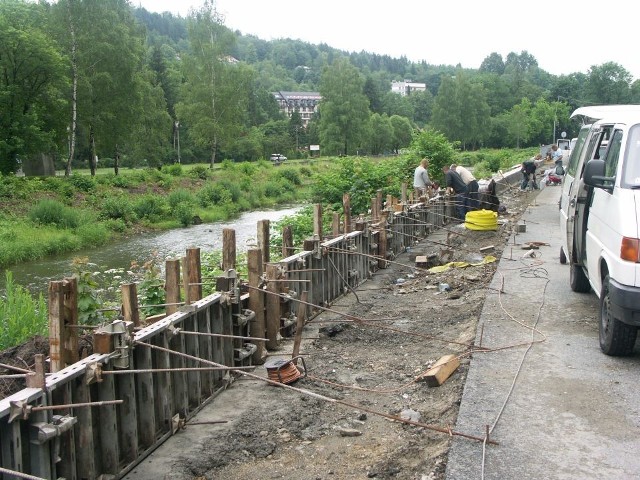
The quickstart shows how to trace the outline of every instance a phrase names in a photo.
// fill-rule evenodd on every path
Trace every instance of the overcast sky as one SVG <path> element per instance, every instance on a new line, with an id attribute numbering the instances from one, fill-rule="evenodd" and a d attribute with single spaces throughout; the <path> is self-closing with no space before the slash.
<path id="1" fill-rule="evenodd" d="M 636 79 L 640 79 L 640 55 L 638 51 L 638 18 L 640 3 L 615 0 L 598 4 L 598 8 L 583 0 L 539 0 L 528 2 L 517 0 L 405 0 L 393 1 L 359 0 L 216 0 L 217 10 L 224 15 L 226 27 L 267 40 L 282 38 L 298 39 L 314 44 L 325 43 L 332 47 L 349 51 L 364 51 L 396 57 L 405 56 L 412 61 L 424 61 L 434 65 L 447 64 L 476 69 L 489 54 L 497 51 L 505 60 L 508 53 L 527 51 L 537 59 L 540 68 L 555 75 L 578 72 L 587 73 L 591 66 L 613 61 L 621 65 Z M 186 17 L 191 9 L 202 7 L 203 0 L 130 0 L 132 4 L 156 12 L 168 11 Z"/>

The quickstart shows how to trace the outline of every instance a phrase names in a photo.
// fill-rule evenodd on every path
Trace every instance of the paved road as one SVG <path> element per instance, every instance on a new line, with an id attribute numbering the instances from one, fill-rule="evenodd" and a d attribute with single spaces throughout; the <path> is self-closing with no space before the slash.
<path id="1" fill-rule="evenodd" d="M 487 424 L 492 429 L 490 437 L 500 445 L 486 445 L 456 437 L 450 452 L 446 479 L 451 480 L 486 479 L 498 480 L 513 479 L 640 479 L 640 340 L 633 355 L 626 358 L 609 357 L 599 352 L 597 327 L 598 301 L 594 294 L 580 294 L 570 291 L 568 266 L 559 264 L 560 238 L 557 203 L 560 191 L 558 186 L 543 189 L 522 217 L 527 226 L 526 232 L 511 237 L 491 286 L 497 290 L 503 285 L 503 294 L 489 295 L 483 309 L 476 340 L 486 347 L 499 347 L 531 342 L 532 330 L 523 326 L 537 324 L 538 332 L 532 338 L 543 341 L 532 345 L 475 355 L 471 363 L 455 430 L 475 435 L 484 435 Z M 549 242 L 550 246 L 541 246 L 536 259 L 521 260 L 523 243 L 529 241 Z"/>

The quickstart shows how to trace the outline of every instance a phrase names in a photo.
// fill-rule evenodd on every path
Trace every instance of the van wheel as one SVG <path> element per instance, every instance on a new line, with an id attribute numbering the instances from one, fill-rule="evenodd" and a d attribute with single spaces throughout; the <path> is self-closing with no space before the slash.
<path id="1" fill-rule="evenodd" d="M 633 351 L 637 335 L 637 327 L 628 325 L 613 317 L 610 307 L 609 282 L 608 274 L 603 281 L 600 299 L 599 345 L 604 354 L 614 356 L 623 356 L 630 355 Z"/>
<path id="2" fill-rule="evenodd" d="M 570 287 L 572 291 L 580 293 L 588 293 L 591 288 L 588 279 L 583 270 L 581 266 L 577 265 L 572 261 L 570 264 Z"/>
<path id="3" fill-rule="evenodd" d="M 559 258 L 560 264 L 564 264 L 563 265 L 567 263 L 567 258 L 562 247 L 560 247 L 560 251 Z"/>

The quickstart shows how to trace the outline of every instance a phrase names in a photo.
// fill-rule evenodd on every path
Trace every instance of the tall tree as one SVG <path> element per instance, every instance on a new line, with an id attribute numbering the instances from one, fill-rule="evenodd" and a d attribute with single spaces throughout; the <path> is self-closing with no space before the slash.
<path id="1" fill-rule="evenodd" d="M 241 64 L 234 64 L 229 55 L 233 47 L 235 38 L 232 32 L 224 26 L 222 17 L 217 11 L 212 1 L 206 0 L 202 8 L 191 15 L 188 26 L 191 50 L 184 62 L 184 74 L 185 82 L 182 88 L 182 101 L 175 107 L 180 122 L 188 125 L 190 137 L 195 145 L 205 148 L 210 152 L 210 167 L 213 168 L 219 151 L 230 146 L 241 131 L 243 126 L 253 79 L 253 71 Z"/>
<path id="2" fill-rule="evenodd" d="M 486 57 L 483 61 L 480 66 L 479 71 L 481 73 L 493 73 L 499 75 L 503 75 L 505 68 L 505 64 L 501 55 L 495 52 Z"/>
<path id="3" fill-rule="evenodd" d="M 356 68 L 345 58 L 338 58 L 332 65 L 325 68 L 321 77 L 320 92 L 322 99 L 319 105 L 320 117 L 320 136 L 325 152 L 347 154 L 355 152 L 363 139 L 369 115 L 368 100 L 363 91 L 364 81 Z"/>
<path id="4" fill-rule="evenodd" d="M 69 124 L 74 137 L 75 129 L 73 119 L 77 111 L 77 130 L 84 133 L 90 152 L 89 164 L 92 175 L 95 175 L 99 156 L 114 158 L 114 172 L 118 173 L 120 158 L 130 144 L 135 125 L 143 107 L 141 99 L 134 87 L 143 69 L 145 52 L 144 43 L 144 31 L 134 18 L 128 0 L 60 0 L 56 5 L 57 17 L 67 30 L 59 32 L 61 44 L 66 44 L 72 60 L 71 71 L 73 87 L 70 93 L 72 108 Z M 77 84 L 77 110 L 74 98 Z"/>
<path id="5" fill-rule="evenodd" d="M 370 150 L 372 154 L 377 155 L 382 154 L 391 147 L 393 136 L 393 129 L 389 117 L 384 114 L 382 115 L 375 113 L 370 116 L 369 123 L 370 140 L 369 141 Z"/>
<path id="6" fill-rule="evenodd" d="M 592 104 L 624 104 L 629 102 L 631 98 L 631 93 L 630 88 L 632 77 L 630 73 L 620 65 L 614 62 L 608 62 L 601 65 L 595 65 L 590 68 L 585 86 L 585 96 L 587 101 Z"/>
<path id="7" fill-rule="evenodd" d="M 471 83 L 463 72 L 459 70 L 454 78 L 448 77 L 443 77 L 440 89 L 436 97 L 433 112 L 432 125 L 453 140 L 461 141 L 463 148 L 474 147 L 483 141 L 487 134 L 486 127 L 490 117 L 490 109 L 486 100 L 486 92 L 480 83 Z"/>
<path id="8" fill-rule="evenodd" d="M 65 103 L 63 99 L 66 79 L 64 75 L 64 60 L 56 45 L 44 29 L 44 8 L 40 5 L 19 1 L 7 0 L 0 3 L 0 173 L 6 174 L 14 171 L 19 156 L 23 156 L 54 151 L 56 142 L 63 138 L 64 127 L 60 120 Z"/>
<path id="9" fill-rule="evenodd" d="M 413 129 L 411 123 L 407 118 L 395 115 L 390 117 L 390 123 L 393 131 L 392 135 L 391 146 L 394 153 L 398 154 L 400 149 L 408 146 L 411 142 L 413 134 Z"/>

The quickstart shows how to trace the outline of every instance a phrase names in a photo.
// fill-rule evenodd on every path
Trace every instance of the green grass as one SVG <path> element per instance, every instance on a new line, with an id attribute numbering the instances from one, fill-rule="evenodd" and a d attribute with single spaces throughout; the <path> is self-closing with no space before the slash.
<path id="1" fill-rule="evenodd" d="M 4 350 L 22 343 L 36 335 L 46 335 L 48 328 L 48 312 L 44 298 L 42 294 L 34 299 L 27 289 L 14 283 L 11 272 L 6 271 L 6 286 L 4 296 L 0 297 L 0 350 Z"/>

